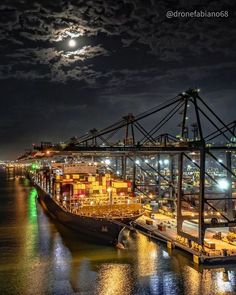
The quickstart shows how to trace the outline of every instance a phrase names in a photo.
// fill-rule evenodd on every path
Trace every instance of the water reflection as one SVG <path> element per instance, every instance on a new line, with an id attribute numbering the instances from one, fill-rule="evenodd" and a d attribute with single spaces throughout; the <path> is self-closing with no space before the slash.
<path id="1" fill-rule="evenodd" d="M 196 270 L 188 256 L 175 249 L 170 255 L 164 245 L 160 245 L 140 234 L 130 236 L 128 240 L 128 250 L 118 250 L 114 248 L 94 245 L 84 241 L 75 233 L 47 217 L 41 207 L 36 201 L 36 190 L 24 179 L 15 179 L 11 174 L 7 180 L 4 173 L 0 173 L 0 196 L 1 200 L 0 213 L 0 246 L 1 250 L 0 263 L 0 294 L 59 294 L 63 295 L 72 294 L 105 295 L 120 294 L 124 295 L 155 294 L 187 294 L 191 295 L 200 294 L 236 294 L 236 270 L 234 266 L 209 269 L 200 267 Z"/>
<path id="2" fill-rule="evenodd" d="M 121 294 L 131 294 L 132 290 L 131 283 L 131 277 L 130 275 L 131 269 L 130 265 L 122 264 L 106 264 L 104 263 L 100 268 L 98 274 L 98 285 L 95 293 L 101 295 L 108 295 L 112 294 L 116 295 Z"/>
<path id="3" fill-rule="evenodd" d="M 154 274 L 156 269 L 158 266 L 158 256 L 160 256 L 160 248 L 157 248 L 155 243 L 151 241 L 147 241 L 146 237 L 142 235 L 137 235 L 136 241 L 137 241 L 136 247 L 137 247 L 137 269 L 139 277 L 145 276 L 149 276 Z"/>

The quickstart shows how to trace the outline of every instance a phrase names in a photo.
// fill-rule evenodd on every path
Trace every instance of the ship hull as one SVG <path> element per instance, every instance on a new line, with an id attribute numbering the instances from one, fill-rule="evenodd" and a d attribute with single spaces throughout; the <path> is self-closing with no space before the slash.
<path id="1" fill-rule="evenodd" d="M 54 219 L 77 232 L 80 237 L 86 240 L 96 243 L 110 245 L 114 245 L 118 242 L 118 238 L 119 234 L 123 227 L 123 226 L 117 223 L 128 224 L 136 218 L 129 218 L 117 219 L 113 222 L 105 218 L 90 217 L 77 215 L 64 210 L 52 199 L 50 195 L 45 192 L 39 187 L 36 185 L 38 193 L 38 200 L 45 211 Z"/>

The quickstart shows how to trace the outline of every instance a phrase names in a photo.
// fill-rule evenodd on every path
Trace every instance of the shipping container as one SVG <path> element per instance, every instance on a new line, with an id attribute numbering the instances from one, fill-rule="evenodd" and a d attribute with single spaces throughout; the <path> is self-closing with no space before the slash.
<path id="1" fill-rule="evenodd" d="M 113 181 L 112 186 L 116 188 L 127 188 L 128 186 L 129 185 L 125 182 L 121 182 Z"/>
<path id="2" fill-rule="evenodd" d="M 163 224 L 159 224 L 158 226 L 158 230 L 162 231 L 166 231 L 166 225 Z"/>
<path id="3" fill-rule="evenodd" d="M 204 246 L 206 246 L 206 247 L 211 249 L 214 250 L 215 250 L 215 243 L 207 240 L 204 240 Z"/>
<path id="4" fill-rule="evenodd" d="M 149 225 L 153 225 L 153 221 L 151 220 L 146 219 L 146 224 Z"/>

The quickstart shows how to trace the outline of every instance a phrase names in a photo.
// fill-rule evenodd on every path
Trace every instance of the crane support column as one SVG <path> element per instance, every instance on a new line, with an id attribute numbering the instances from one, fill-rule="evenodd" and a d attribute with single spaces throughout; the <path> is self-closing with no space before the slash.
<path id="1" fill-rule="evenodd" d="M 199 236 L 199 244 L 202 245 L 204 244 L 205 229 L 204 222 L 204 215 L 205 193 L 205 159 L 206 157 L 205 152 L 205 148 L 204 146 L 200 148 L 200 174 L 199 193 L 199 232 L 198 230 Z"/>
<path id="2" fill-rule="evenodd" d="M 181 152 L 178 156 L 178 185 L 177 202 L 177 234 L 180 234 L 182 231 L 182 221 L 183 223 L 182 214 L 182 202 L 183 192 L 182 188 L 183 172 L 183 153 Z"/>
<path id="3" fill-rule="evenodd" d="M 232 171 L 232 167 L 231 152 L 226 152 L 226 165 L 228 169 L 227 172 L 227 180 L 229 184 L 229 187 L 227 191 L 227 196 L 228 200 L 227 205 L 227 215 L 230 220 L 233 220 L 234 216 L 233 215 L 233 208 L 232 191 L 232 174 L 229 172 Z"/>

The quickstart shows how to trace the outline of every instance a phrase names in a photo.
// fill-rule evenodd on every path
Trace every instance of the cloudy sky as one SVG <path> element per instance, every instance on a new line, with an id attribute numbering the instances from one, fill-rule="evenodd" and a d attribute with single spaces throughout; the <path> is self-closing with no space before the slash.
<path id="1" fill-rule="evenodd" d="M 202 96 L 228 123 L 235 119 L 236 103 L 236 16 L 232 1 L 182 0 L 178 1 L 150 0 L 57 0 L 33 1 L 19 0 L 10 1 L 2 0 L 0 6 L 0 74 L 1 96 L 0 121 L 0 159 L 14 158 L 34 143 L 42 141 L 61 141 L 84 133 L 93 127 L 102 128 L 130 112 L 137 114 L 191 87 L 200 87 Z M 222 17 L 166 17 L 167 11 L 195 11 L 226 12 Z M 76 47 L 71 47 L 67 44 L 71 38 L 76 41 Z"/>

